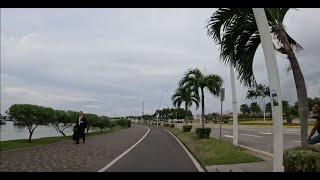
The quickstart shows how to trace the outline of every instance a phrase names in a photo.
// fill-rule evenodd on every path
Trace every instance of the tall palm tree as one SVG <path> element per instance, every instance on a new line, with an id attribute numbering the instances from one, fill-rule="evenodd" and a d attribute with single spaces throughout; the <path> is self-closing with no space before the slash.
<path id="1" fill-rule="evenodd" d="M 210 18 L 208 24 L 208 35 L 212 37 L 216 43 L 220 44 L 220 56 L 222 61 L 226 63 L 231 62 L 238 72 L 238 77 L 247 87 L 256 84 L 252 69 L 253 59 L 256 51 L 261 41 L 260 40 L 259 34 L 253 12 L 251 8 L 219 8 Z M 307 127 L 308 119 L 307 92 L 304 77 L 300 68 L 300 66 L 294 52 L 302 50 L 302 48 L 286 31 L 283 22 L 285 16 L 289 9 L 290 8 L 265 8 L 270 31 L 274 36 L 275 44 L 274 46 L 277 51 L 283 54 L 286 54 L 293 72 L 297 92 L 299 112 L 301 123 L 301 146 L 303 147 L 307 146 Z"/>
<path id="2" fill-rule="evenodd" d="M 190 87 L 183 87 L 179 86 L 176 90 L 171 99 L 172 99 L 173 103 L 173 106 L 180 108 L 181 104 L 184 103 L 185 107 L 185 119 L 184 119 L 186 124 L 188 123 L 187 118 L 188 108 L 191 107 L 194 102 L 196 106 L 196 110 L 197 108 L 198 110 L 199 104 L 200 99 L 198 95 L 194 93 Z"/>
<path id="3" fill-rule="evenodd" d="M 199 96 L 199 91 L 201 91 L 201 103 L 202 111 L 201 118 L 202 128 L 204 128 L 204 118 L 205 114 L 204 103 L 204 89 L 207 88 L 211 94 L 215 95 L 213 96 L 218 96 L 223 82 L 222 78 L 219 76 L 214 74 L 206 75 L 202 73 L 199 69 L 189 69 L 179 83 L 180 86 L 185 87 L 190 87 L 193 91 L 195 94 Z"/>

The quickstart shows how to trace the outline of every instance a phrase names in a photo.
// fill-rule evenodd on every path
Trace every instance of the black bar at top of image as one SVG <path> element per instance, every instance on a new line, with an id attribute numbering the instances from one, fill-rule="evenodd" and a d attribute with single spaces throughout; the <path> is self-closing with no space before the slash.
<path id="1" fill-rule="evenodd" d="M 103 8 L 101 7 L 110 8 L 142 8 L 140 7 L 149 8 L 164 8 L 169 7 L 176 8 L 174 7 L 187 8 L 198 8 L 239 7 L 285 7 L 289 6 L 304 7 L 315 7 L 317 1 L 313 1 L 309 0 L 301 2 L 295 2 L 294 0 L 288 1 L 290 0 L 201 0 L 197 1 L 185 0 L 1 0 L 0 2 L 2 8 L 6 8 L 10 7 L 15 8 L 32 7 L 47 8 L 51 7 L 56 8 L 60 8 L 64 7 L 69 8 Z"/>

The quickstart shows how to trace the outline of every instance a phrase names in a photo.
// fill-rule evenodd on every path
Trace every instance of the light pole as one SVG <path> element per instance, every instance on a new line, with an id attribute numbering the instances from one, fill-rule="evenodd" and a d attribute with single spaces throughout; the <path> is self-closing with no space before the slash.
<path id="1" fill-rule="evenodd" d="M 264 8 L 253 8 L 254 15 L 257 25 L 259 33 L 264 54 L 267 70 L 269 86 L 270 86 L 270 93 L 272 100 L 272 108 L 273 130 L 273 172 L 284 172 L 283 163 L 283 121 L 282 106 L 280 85 L 280 81 L 276 58 L 271 35 L 270 33 L 268 24 Z"/>
<path id="2" fill-rule="evenodd" d="M 222 110 L 223 103 L 225 96 L 225 88 L 222 88 L 220 91 L 220 95 L 221 107 L 221 111 L 220 126 L 220 137 L 219 135 L 220 142 L 221 144 L 221 136 L 222 122 L 222 115 L 223 117 Z"/>
<path id="3" fill-rule="evenodd" d="M 142 113 L 141 122 L 143 125 L 143 121 L 144 111 L 144 100 L 142 103 Z"/>
<path id="4" fill-rule="evenodd" d="M 238 146 L 238 112 L 237 101 L 235 85 L 235 80 L 234 71 L 231 61 L 230 63 L 230 76 L 231 82 L 232 96 L 232 100 L 233 118 L 233 145 Z"/>
<path id="5" fill-rule="evenodd" d="M 158 107 L 159 111 L 160 111 L 162 99 L 163 98 L 163 94 L 164 92 L 168 92 L 167 88 L 166 90 L 162 91 L 161 90 L 161 95 L 159 105 L 159 109 Z M 159 117 L 161 116 L 158 116 L 157 121 L 157 125 L 159 125 Z"/>

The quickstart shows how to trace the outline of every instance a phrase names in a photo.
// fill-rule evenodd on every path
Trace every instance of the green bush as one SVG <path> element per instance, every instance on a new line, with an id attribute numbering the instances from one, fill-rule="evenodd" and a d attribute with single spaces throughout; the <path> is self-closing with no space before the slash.
<path id="1" fill-rule="evenodd" d="M 299 147 L 297 148 L 293 148 L 285 151 L 284 154 L 284 168 L 285 172 L 320 172 L 320 146 L 318 145 L 303 149 Z"/>
<path id="2" fill-rule="evenodd" d="M 169 127 L 169 124 L 168 123 L 164 123 L 163 126 L 165 127 Z"/>
<path id="3" fill-rule="evenodd" d="M 170 129 L 171 128 L 174 128 L 175 126 L 175 124 L 169 124 Z"/>
<path id="4" fill-rule="evenodd" d="M 117 125 L 121 126 L 122 127 L 131 127 L 131 121 L 130 120 L 125 118 L 120 118 L 122 119 L 116 120 Z"/>
<path id="5" fill-rule="evenodd" d="M 183 132 L 190 132 L 192 128 L 192 125 L 184 125 L 183 128 Z"/>
<path id="6" fill-rule="evenodd" d="M 222 121 L 226 124 L 230 121 L 227 120 Z"/>
<path id="7" fill-rule="evenodd" d="M 209 138 L 211 130 L 211 128 L 196 128 L 195 131 L 198 137 L 201 138 Z"/>

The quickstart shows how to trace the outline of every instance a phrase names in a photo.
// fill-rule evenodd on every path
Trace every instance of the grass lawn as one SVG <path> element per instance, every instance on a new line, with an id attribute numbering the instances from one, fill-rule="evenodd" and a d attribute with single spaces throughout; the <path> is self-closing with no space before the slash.
<path id="1" fill-rule="evenodd" d="M 227 164 L 233 164 L 253 162 L 263 161 L 262 159 L 251 155 L 245 152 L 245 149 L 233 146 L 232 144 L 223 142 L 221 144 L 218 140 L 213 138 L 205 139 L 199 139 L 195 133 L 191 132 L 183 133 L 182 130 L 175 128 L 164 128 L 171 132 L 178 137 L 181 142 L 186 146 L 200 163 L 204 166 Z"/>
<path id="2" fill-rule="evenodd" d="M 30 143 L 29 144 L 28 139 L 13 140 L 5 141 L 0 141 L 0 151 L 3 151 L 17 149 L 26 148 L 36 146 L 45 145 L 58 142 L 64 140 L 70 140 L 73 138 L 70 136 L 60 136 L 56 137 L 48 137 L 36 139 L 32 139 L 32 142 Z M 124 128 L 118 127 L 116 127 L 109 130 L 106 130 L 98 132 L 91 132 L 87 134 L 87 137 L 91 137 L 93 136 L 100 135 L 117 131 Z"/>

